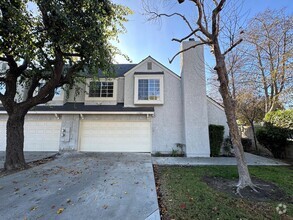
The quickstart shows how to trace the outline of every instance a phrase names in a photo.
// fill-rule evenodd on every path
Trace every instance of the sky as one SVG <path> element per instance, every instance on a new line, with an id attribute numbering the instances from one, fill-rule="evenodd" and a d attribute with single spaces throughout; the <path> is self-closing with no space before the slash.
<path id="1" fill-rule="evenodd" d="M 147 21 L 147 17 L 143 8 L 143 0 L 114 0 L 114 2 L 123 5 L 128 6 L 135 14 L 128 16 L 129 21 L 125 25 L 128 33 L 120 35 L 120 42 L 115 44 L 123 53 L 129 56 L 133 63 L 138 63 L 148 56 L 150 55 L 158 61 L 177 74 L 180 75 L 180 60 L 178 56 L 170 65 L 169 60 L 180 50 L 180 44 L 171 40 L 174 38 L 181 38 L 189 34 L 188 30 L 185 24 L 182 20 L 173 18 L 164 18 L 157 22 L 151 21 Z M 293 15 L 293 0 L 244 0 L 242 5 L 241 12 L 247 19 L 251 18 L 267 9 L 279 9 L 286 8 L 286 12 Z M 149 1 L 152 6 L 159 5 L 159 11 L 170 13 L 175 12 L 180 12 L 185 14 L 190 18 L 196 18 L 196 9 L 193 3 L 187 0 L 182 4 L 178 4 L 176 0 L 162 0 L 161 2 L 157 0 L 144 0 Z M 213 66 L 214 62 L 208 48 L 205 49 L 206 73 L 209 66 Z M 127 61 L 121 57 L 116 57 L 116 61 L 119 63 L 127 63 Z"/>

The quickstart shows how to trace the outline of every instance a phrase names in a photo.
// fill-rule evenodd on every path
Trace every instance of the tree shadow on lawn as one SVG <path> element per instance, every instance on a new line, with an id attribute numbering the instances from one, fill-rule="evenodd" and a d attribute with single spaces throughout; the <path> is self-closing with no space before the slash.
<path id="1" fill-rule="evenodd" d="M 281 189 L 276 185 L 271 182 L 266 181 L 253 177 L 252 176 L 252 180 L 254 184 L 258 187 L 256 192 L 252 189 L 248 187 L 245 188 L 240 191 L 241 195 L 244 199 L 255 201 L 264 202 L 274 201 L 287 202 L 292 202 L 292 198 L 289 196 Z M 237 180 L 226 179 L 221 177 L 208 176 L 204 176 L 202 179 L 208 186 L 216 190 L 227 194 L 233 197 L 238 198 L 239 198 L 239 195 L 235 194 L 236 190 Z"/>

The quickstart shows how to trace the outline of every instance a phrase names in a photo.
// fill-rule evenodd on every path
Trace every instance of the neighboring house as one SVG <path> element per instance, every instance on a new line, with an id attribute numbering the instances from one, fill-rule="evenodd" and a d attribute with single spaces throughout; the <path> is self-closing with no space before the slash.
<path id="1" fill-rule="evenodd" d="M 170 153 L 178 143 L 186 145 L 186 155 L 190 157 L 197 156 L 209 158 L 210 154 L 208 128 L 208 124 L 220 124 L 225 126 L 225 135 L 229 134 L 223 107 L 206 96 L 205 68 L 203 46 L 199 46 L 186 52 L 181 55 L 181 77 L 171 71 L 150 56 L 137 64 L 119 64 L 115 65 L 116 78 L 101 78 L 97 80 L 86 78 L 87 83 L 78 85 L 80 89 L 76 92 L 77 86 L 71 89 L 67 95 L 61 90 L 48 105 L 39 105 L 27 113 L 25 124 L 25 151 L 50 151 L 69 150 L 103 152 L 153 152 Z M 7 114 L 0 106 L 0 151 L 5 150 L 6 141 L 5 135 Z M 196 41 L 187 41 L 182 44 L 182 49 L 195 45 Z"/>

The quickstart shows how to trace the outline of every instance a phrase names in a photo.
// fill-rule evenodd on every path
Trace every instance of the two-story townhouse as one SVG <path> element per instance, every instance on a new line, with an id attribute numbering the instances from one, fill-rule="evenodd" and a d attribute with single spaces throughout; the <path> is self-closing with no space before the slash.
<path id="1" fill-rule="evenodd" d="M 59 90 L 52 101 L 47 105 L 40 105 L 29 111 L 25 122 L 25 151 L 50 151 L 69 150 L 99 152 L 154 152 L 168 153 L 175 149 L 178 143 L 186 145 L 186 155 L 190 157 L 198 156 L 203 157 L 210 157 L 208 124 L 220 124 L 225 126 L 225 135 L 229 134 L 223 107 L 206 96 L 205 68 L 203 46 L 199 46 L 181 54 L 181 77 L 170 70 L 150 56 L 146 58 L 137 64 L 118 64 L 114 65 L 116 77 L 108 78 L 101 76 L 97 79 L 87 78 L 85 84 L 81 83 L 74 87 L 66 95 L 63 90 Z M 7 116 L 5 110 L 0 105 L 0 151 L 4 151 L 6 144 L 6 124 Z M 182 49 L 195 45 L 195 41 L 191 40 L 182 43 Z"/>

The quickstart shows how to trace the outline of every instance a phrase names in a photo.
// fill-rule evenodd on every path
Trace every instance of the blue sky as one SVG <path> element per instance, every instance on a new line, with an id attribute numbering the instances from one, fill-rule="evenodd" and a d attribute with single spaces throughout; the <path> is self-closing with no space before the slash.
<path id="1" fill-rule="evenodd" d="M 164 18 L 159 22 L 148 22 L 146 16 L 142 14 L 144 12 L 141 0 L 114 0 L 114 2 L 127 6 L 135 13 L 129 16 L 129 21 L 125 25 L 127 33 L 120 36 L 120 41 L 117 45 L 123 53 L 129 56 L 133 63 L 137 63 L 149 55 L 150 55 L 157 60 L 173 71 L 177 74 L 180 74 L 180 67 L 179 56 L 174 60 L 172 64 L 169 64 L 168 59 L 171 59 L 179 50 L 179 43 L 170 41 L 174 37 L 178 38 L 186 36 L 189 32 L 185 25 L 181 20 L 177 19 Z M 245 13 L 248 17 L 252 17 L 261 12 L 267 9 L 281 9 L 285 7 L 287 12 L 293 14 L 293 0 L 244 0 L 241 12 Z M 182 4 L 178 4 L 176 0 L 162 0 L 161 6 L 164 5 L 163 10 L 166 12 L 172 12 L 176 11 L 184 13 L 189 17 L 196 17 L 194 4 L 187 0 Z M 213 57 L 209 54 L 209 50 L 205 50 L 206 65 L 213 66 Z M 125 63 L 127 62 L 118 56 L 117 61 L 120 63 Z M 151 2 L 155 2 L 155 4 L 161 1 L 149 0 Z"/>

